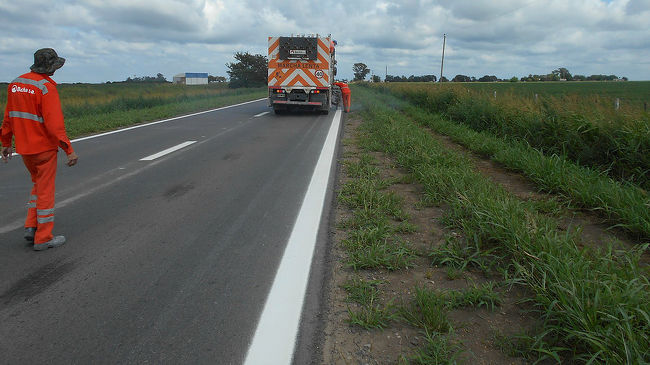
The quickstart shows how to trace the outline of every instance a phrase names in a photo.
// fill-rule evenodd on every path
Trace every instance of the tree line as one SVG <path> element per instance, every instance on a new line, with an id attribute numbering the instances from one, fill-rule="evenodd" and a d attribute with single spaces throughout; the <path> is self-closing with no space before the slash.
<path id="1" fill-rule="evenodd" d="M 562 67 L 544 75 L 535 75 L 531 74 L 519 78 L 515 76 L 509 79 L 500 79 L 493 75 L 485 75 L 478 78 L 461 74 L 454 76 L 451 81 L 454 82 L 489 82 L 506 81 L 515 82 L 519 81 L 523 82 L 534 81 L 628 81 L 628 77 L 619 77 L 615 75 L 592 75 L 588 76 L 582 75 L 572 75 L 567 68 Z M 385 82 L 434 82 L 438 81 L 435 75 L 426 75 L 418 76 L 412 75 L 408 77 L 402 76 L 386 75 Z M 365 80 L 367 76 L 371 71 L 364 63 L 356 63 L 353 65 L 354 81 L 360 81 Z M 381 78 L 376 75 L 371 75 L 370 78 L 372 82 L 380 82 Z M 450 81 L 444 76 L 440 79 L 441 83 Z"/>
<path id="2" fill-rule="evenodd" d="M 485 82 L 506 81 L 515 82 L 519 81 L 523 82 L 542 81 L 628 81 L 628 77 L 619 77 L 615 75 L 592 75 L 588 76 L 582 75 L 572 75 L 568 69 L 562 67 L 544 75 L 536 75 L 531 74 L 518 78 L 515 76 L 509 79 L 500 79 L 495 76 L 486 75 L 478 79 L 464 75 L 457 75 L 451 80 L 454 82 Z"/>

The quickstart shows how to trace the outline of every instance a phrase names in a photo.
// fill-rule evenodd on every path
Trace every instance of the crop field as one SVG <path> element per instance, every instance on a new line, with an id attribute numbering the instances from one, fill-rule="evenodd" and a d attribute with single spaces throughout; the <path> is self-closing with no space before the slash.
<path id="1" fill-rule="evenodd" d="M 542 97 L 553 97 L 557 98 L 568 97 L 570 101 L 579 99 L 589 105 L 597 104 L 614 111 L 616 98 L 620 99 L 620 107 L 626 110 L 642 111 L 645 103 L 647 111 L 650 111 L 650 81 L 606 82 L 586 81 L 588 82 L 515 82 L 481 83 L 477 82 L 462 84 L 470 90 L 491 94 L 497 91 L 497 97 L 509 94 L 532 98 L 537 94 Z"/>
<path id="2" fill-rule="evenodd" d="M 495 101 L 489 85 L 392 84 L 355 85 L 352 92 L 356 110 L 346 121 L 333 255 L 336 259 L 330 301 L 330 338 L 324 349 L 326 363 L 406 363 L 421 364 L 596 363 L 637 364 L 650 362 L 650 251 L 650 198 L 647 193 L 648 117 L 641 111 L 610 119 L 594 105 L 570 105 L 561 111 L 553 109 L 553 99 L 587 101 L 596 95 L 583 89 L 581 95 L 549 90 L 536 101 L 528 96 L 535 85 L 501 85 Z M 589 140 L 593 144 L 590 151 L 569 145 Z M 591 108 L 590 114 L 578 114 L 579 108 Z"/>
<path id="3" fill-rule="evenodd" d="M 223 106 L 264 97 L 268 94 L 266 88 L 246 89 L 229 89 L 227 85 L 217 84 L 187 86 L 164 83 L 113 83 L 111 84 L 61 84 L 57 86 L 60 96 L 68 135 L 70 139 L 89 134 L 110 130 L 135 124 Z M 6 100 L 7 84 L 0 84 L 0 107 L 4 111 Z"/>

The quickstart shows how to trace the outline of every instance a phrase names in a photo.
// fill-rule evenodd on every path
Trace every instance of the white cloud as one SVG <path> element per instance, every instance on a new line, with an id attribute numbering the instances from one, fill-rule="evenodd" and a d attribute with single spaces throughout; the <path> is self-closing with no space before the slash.
<path id="1" fill-rule="evenodd" d="M 351 79 L 353 63 L 363 62 L 382 77 L 387 66 L 390 74 L 406 75 L 439 74 L 443 32 L 448 35 L 444 74 L 449 78 L 461 74 L 479 77 L 486 74 L 508 77 L 547 72 L 561 66 L 580 74 L 604 73 L 646 80 L 650 79 L 650 0 L 494 0 L 428 0 L 330 1 L 328 7 L 316 2 L 270 2 L 263 0 L 142 0 L 69 0 L 57 1 L 57 7 L 44 0 L 23 0 L 0 3 L 0 81 L 9 81 L 30 67 L 34 50 L 44 47 L 53 47 L 68 60 L 65 67 L 57 72 L 56 79 L 65 82 L 99 82 L 124 79 L 129 76 L 154 75 L 160 71 L 169 79 L 178 72 L 199 71 L 226 76 L 226 63 L 233 61 L 232 55 L 238 51 L 266 54 L 267 36 L 306 33 L 332 34 L 338 42 L 339 77 Z"/>

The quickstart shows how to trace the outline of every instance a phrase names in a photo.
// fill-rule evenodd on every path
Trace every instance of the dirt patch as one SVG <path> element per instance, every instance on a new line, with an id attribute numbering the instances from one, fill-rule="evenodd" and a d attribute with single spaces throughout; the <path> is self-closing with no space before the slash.
<path id="1" fill-rule="evenodd" d="M 349 316 L 348 311 L 357 309 L 356 304 L 346 302 L 347 294 L 342 285 L 352 278 L 382 281 L 377 287 L 380 291 L 382 302 L 397 305 L 409 303 L 412 299 L 415 288 L 422 287 L 440 290 L 468 288 L 497 278 L 491 278 L 478 271 L 465 271 L 454 280 L 450 279 L 447 268 L 433 266 L 427 254 L 432 248 L 441 245 L 447 236 L 457 234 L 449 230 L 441 221 L 445 213 L 445 207 L 426 207 L 421 204 L 422 187 L 409 181 L 407 172 L 397 167 L 393 160 L 380 153 L 371 153 L 378 163 L 382 178 L 397 182 L 387 188 L 402 198 L 404 210 L 409 214 L 409 223 L 418 227 L 415 232 L 402 234 L 402 238 L 419 253 L 413 268 L 395 271 L 381 270 L 354 270 L 346 266 L 347 256 L 341 243 L 346 237 L 346 231 L 338 227 L 352 214 L 346 207 L 336 204 L 332 275 L 326 304 L 325 331 L 325 342 L 323 346 L 323 364 L 394 364 L 414 354 L 425 342 L 422 331 L 400 320 L 391 321 L 389 328 L 368 330 L 348 323 Z M 448 335 L 453 342 L 460 344 L 463 351 L 460 357 L 462 362 L 482 364 L 515 364 L 524 363 L 523 359 L 510 357 L 500 350 L 495 342 L 495 335 L 510 335 L 530 330 L 536 321 L 520 301 L 526 295 L 522 290 L 503 288 L 499 290 L 502 301 L 502 305 L 494 309 L 459 309 L 448 312 L 454 332 Z M 344 127 L 343 160 L 357 160 L 360 152 L 356 144 L 350 142 L 357 138 L 357 130 L 361 122 L 358 116 L 350 115 Z M 343 170 L 338 182 L 339 187 L 349 180 Z M 537 195 L 522 191 L 529 198 Z"/>

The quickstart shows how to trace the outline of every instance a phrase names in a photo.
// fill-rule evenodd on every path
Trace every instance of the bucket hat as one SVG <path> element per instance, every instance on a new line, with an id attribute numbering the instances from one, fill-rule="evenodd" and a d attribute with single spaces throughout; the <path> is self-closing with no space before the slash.
<path id="1" fill-rule="evenodd" d="M 30 68 L 33 72 L 47 74 L 51 74 L 63 66 L 65 62 L 64 58 L 58 56 L 55 50 L 51 48 L 44 48 L 37 50 L 34 54 L 34 64 Z"/>

